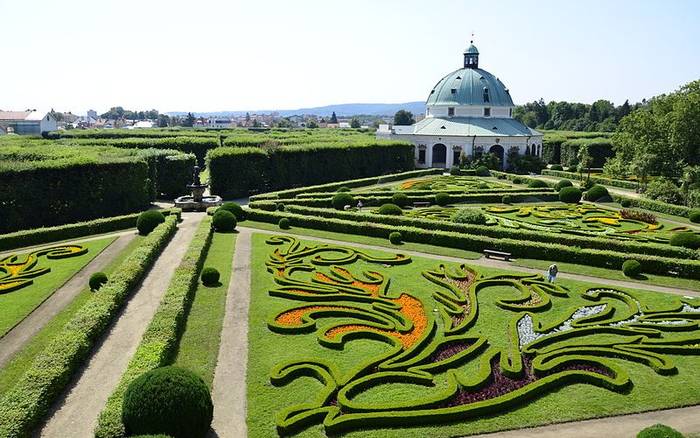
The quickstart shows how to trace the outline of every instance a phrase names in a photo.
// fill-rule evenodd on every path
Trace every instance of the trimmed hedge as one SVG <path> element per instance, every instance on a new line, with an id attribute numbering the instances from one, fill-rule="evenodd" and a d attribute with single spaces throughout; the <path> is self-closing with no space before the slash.
<path id="1" fill-rule="evenodd" d="M 217 210 L 223 210 L 231 212 L 235 217 L 238 222 L 245 221 L 245 210 L 238 204 L 234 202 L 224 202 Z"/>
<path id="2" fill-rule="evenodd" d="M 640 275 L 642 271 L 642 268 L 640 262 L 634 259 L 630 259 L 625 261 L 622 266 L 622 270 L 624 275 L 631 278 L 634 278 Z"/>
<path id="3" fill-rule="evenodd" d="M 566 203 L 577 203 L 581 200 L 582 194 L 581 190 L 579 188 L 571 186 L 567 186 L 569 187 L 564 187 L 560 190 L 559 195 L 559 200 Z"/>
<path id="4" fill-rule="evenodd" d="M 635 182 L 631 181 L 613 179 L 601 176 L 591 175 L 590 178 L 592 182 L 615 187 L 634 190 L 639 185 Z M 541 173 L 544 175 L 568 179 L 581 180 L 579 173 L 572 172 L 549 170 L 544 169 Z M 584 178 L 586 178 L 587 174 L 584 174 Z"/>
<path id="5" fill-rule="evenodd" d="M 344 187 L 351 188 L 380 184 L 411 178 L 415 178 L 423 176 L 438 174 L 442 174 L 442 169 L 421 169 L 410 171 L 372 177 L 349 180 L 330 183 L 280 191 L 251 196 L 250 201 L 273 199 L 282 199 L 293 198 L 298 195 L 316 193 L 324 193 L 335 192 Z"/>
<path id="6" fill-rule="evenodd" d="M 689 220 L 693 223 L 700 223 L 700 209 L 692 209 L 691 211 L 690 209 L 688 216 Z"/>
<path id="7" fill-rule="evenodd" d="M 278 223 L 279 228 L 285 230 L 289 229 L 290 227 L 290 223 L 288 219 L 286 218 L 281 218 Z"/>
<path id="8" fill-rule="evenodd" d="M 666 425 L 662 424 L 655 424 L 644 429 L 639 432 L 636 437 L 639 438 L 684 438 L 684 435 L 678 431 Z"/>
<path id="9" fill-rule="evenodd" d="M 512 253 L 516 257 L 541 259 L 587 265 L 620 270 L 624 261 L 631 256 L 643 263 L 647 272 L 653 274 L 667 275 L 671 274 L 686 278 L 700 279 L 700 260 L 685 260 L 654 255 L 576 247 L 562 243 L 533 242 L 522 238 L 494 238 L 481 235 L 450 231 L 432 230 L 406 226 L 397 229 L 395 223 L 390 224 L 361 222 L 323 217 L 304 216 L 287 212 L 283 213 L 255 210 L 251 210 L 249 216 L 252 220 L 275 223 L 282 217 L 287 217 L 294 226 L 311 228 L 348 234 L 355 234 L 373 237 L 386 238 L 387 234 L 398 230 L 406 241 L 480 252 L 488 248 Z M 407 218 L 391 218 L 397 221 Z M 433 220 L 432 224 L 439 224 Z"/>
<path id="10" fill-rule="evenodd" d="M 427 230 L 436 230 L 489 237 L 495 239 L 529 240 L 533 242 L 556 243 L 572 247 L 599 249 L 608 249 L 618 252 L 636 253 L 682 259 L 696 259 L 699 255 L 694 251 L 683 248 L 679 248 L 664 244 L 616 240 L 599 237 L 582 236 L 570 234 L 503 228 L 483 225 L 461 224 L 404 216 L 382 216 L 370 213 L 337 211 L 326 209 L 293 206 L 288 208 L 289 213 L 311 216 L 321 219 L 330 218 L 362 222 L 382 224 L 389 226 L 405 226 L 419 228 Z"/>
<path id="11" fill-rule="evenodd" d="M 68 162 L 45 160 L 31 166 L 15 170 L 7 169 L 0 171 L 0 198 L 0 233 L 24 229 L 56 225 L 124 214 L 142 210 L 149 205 L 149 189 L 148 166 L 144 160 L 121 160 L 97 162 L 86 160 L 80 160 Z"/>
<path id="12" fill-rule="evenodd" d="M 389 203 L 385 204 L 384 204 L 378 209 L 377 213 L 381 215 L 401 216 L 403 213 L 402 208 L 397 205 Z"/>
<path id="13" fill-rule="evenodd" d="M 700 249 L 700 236 L 694 233 L 690 232 L 679 232 L 672 235 L 670 239 L 670 245 L 678 247 L 683 247 L 691 249 Z"/>
<path id="14" fill-rule="evenodd" d="M 166 433 L 176 438 L 205 438 L 210 428 L 213 417 L 213 403 L 209 389 L 201 377 L 188 369 L 172 366 L 168 366 L 151 370 L 141 375 L 130 384 L 124 396 L 123 419 L 128 433 Z"/>
<path id="15" fill-rule="evenodd" d="M 414 166 L 414 145 L 402 142 L 377 140 L 368 144 L 355 144 L 309 145 L 266 149 L 241 147 L 224 147 L 211 150 L 207 155 L 207 165 L 210 171 L 211 191 L 227 198 L 246 196 L 250 194 L 347 179 L 354 176 L 366 176 L 377 175 L 398 170 L 412 170 Z"/>
<path id="16" fill-rule="evenodd" d="M 594 202 L 599 200 L 605 197 L 609 197 L 609 193 L 607 189 L 603 185 L 596 184 L 586 191 L 584 196 L 586 200 Z"/>
<path id="17" fill-rule="evenodd" d="M 140 243 L 112 274 L 111 279 L 101 290 L 82 306 L 38 356 L 13 387 L 0 398 L 0 436 L 8 438 L 23 437 L 28 436 L 32 430 L 43 418 L 53 402 L 62 392 L 74 373 L 88 357 L 92 348 L 117 314 L 129 294 L 138 284 L 178 228 L 175 216 L 170 216 Z"/>
<path id="18" fill-rule="evenodd" d="M 211 228 L 217 232 L 229 233 L 234 231 L 237 225 L 236 217 L 230 211 L 224 210 L 217 210 L 212 217 Z"/>
<path id="19" fill-rule="evenodd" d="M 161 212 L 157 210 L 148 210 L 143 212 L 139 215 L 137 219 L 136 226 L 138 230 L 140 235 L 147 235 L 151 232 L 160 224 L 164 222 L 165 218 Z"/>
<path id="20" fill-rule="evenodd" d="M 356 203 L 353 196 L 349 193 L 345 192 L 337 192 L 331 199 L 331 203 L 332 207 L 339 210 L 343 210 L 345 206 L 355 206 Z"/>
<path id="21" fill-rule="evenodd" d="M 573 186 L 573 183 L 571 181 L 564 179 L 562 179 L 555 184 L 554 189 L 558 191 L 562 191 L 560 190 L 565 187 L 569 187 Z"/>
<path id="22" fill-rule="evenodd" d="M 211 267 L 206 267 L 202 270 L 201 277 L 201 281 L 204 286 L 214 286 L 219 283 L 220 275 L 219 271 L 215 268 Z"/>
<path id="23" fill-rule="evenodd" d="M 176 270 L 161 302 L 124 374 L 116 388 L 111 395 L 100 415 L 95 433 L 97 438 L 122 437 L 126 434 L 122 418 L 122 407 L 124 395 L 130 383 L 143 373 L 172 362 L 177 352 L 177 347 L 186 319 L 186 315 L 195 292 L 200 272 L 212 239 L 211 217 L 205 216 L 196 231 L 188 249 Z"/>
<path id="24" fill-rule="evenodd" d="M 389 239 L 392 244 L 397 245 L 401 243 L 402 241 L 402 236 L 400 232 L 398 232 L 394 231 L 389 234 Z"/>
<path id="25" fill-rule="evenodd" d="M 613 194 L 611 194 L 612 198 L 617 202 L 621 204 L 625 203 L 624 207 L 635 207 L 653 211 L 666 214 L 684 217 L 689 217 L 690 211 L 689 207 L 671 204 L 663 202 L 642 197 L 631 197 Z"/>
<path id="26" fill-rule="evenodd" d="M 94 272 L 90 277 L 88 282 L 89 286 L 92 291 L 96 291 L 100 289 L 106 282 L 107 284 L 108 279 L 107 275 L 103 272 Z"/>

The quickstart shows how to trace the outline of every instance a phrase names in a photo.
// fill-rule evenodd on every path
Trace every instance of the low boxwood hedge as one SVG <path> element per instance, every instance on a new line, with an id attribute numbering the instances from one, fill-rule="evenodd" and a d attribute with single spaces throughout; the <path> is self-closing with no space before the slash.
<path id="1" fill-rule="evenodd" d="M 686 278 L 700 279 L 700 260 L 685 260 L 649 254 L 640 254 L 624 249 L 625 252 L 578 247 L 564 243 L 549 243 L 529 241 L 517 236 L 513 238 L 494 238 L 483 235 L 433 229 L 416 228 L 415 226 L 396 226 L 397 222 L 408 218 L 383 216 L 394 220 L 386 223 L 373 223 L 313 216 L 304 216 L 288 212 L 282 213 L 259 210 L 251 210 L 249 217 L 253 220 L 275 223 L 282 217 L 287 217 L 294 226 L 318 229 L 342 233 L 384 238 L 392 231 L 399 231 L 403 237 L 403 241 L 413 242 L 480 252 L 486 249 L 493 249 L 512 253 L 515 257 L 522 257 L 540 259 L 602 267 L 620 270 L 624 261 L 632 256 L 645 266 L 646 273 L 665 275 L 671 274 Z M 468 225 L 446 224 L 458 227 Z M 432 224 L 439 224 L 433 220 Z"/>
<path id="2" fill-rule="evenodd" d="M 633 181 L 629 181 L 613 179 L 600 176 L 591 175 L 591 179 L 594 183 L 608 185 L 610 186 L 633 190 L 637 188 L 638 184 Z M 544 169 L 541 173 L 544 175 L 557 177 L 571 179 L 579 180 L 580 176 L 579 173 Z"/>
<path id="3" fill-rule="evenodd" d="M 122 418 L 122 410 L 124 394 L 129 384 L 141 374 L 172 362 L 186 319 L 186 313 L 193 298 L 197 286 L 199 275 L 212 239 L 211 216 L 205 216 L 195 233 L 188 249 L 174 274 L 162 300 L 142 338 L 141 342 L 116 388 L 113 392 L 100 415 L 95 433 L 97 438 L 122 437 L 126 434 Z"/>
<path id="4" fill-rule="evenodd" d="M 693 259 L 699 257 L 695 251 L 663 244 L 631 241 L 614 240 L 601 237 L 579 236 L 579 235 L 505 228 L 490 226 L 467 224 L 460 224 L 444 221 L 437 221 L 406 216 L 382 216 L 361 212 L 339 211 L 315 208 L 294 206 L 289 208 L 288 212 L 304 215 L 325 218 L 333 218 L 363 222 L 380 223 L 388 225 L 417 227 L 429 230 L 437 230 L 486 236 L 497 239 L 501 238 L 549 243 L 560 243 L 569 246 L 598 249 L 608 249 L 620 252 L 638 253 L 683 259 Z"/>
<path id="5" fill-rule="evenodd" d="M 143 240 L 137 246 L 112 274 L 111 281 L 75 313 L 73 317 L 36 358 L 15 385 L 0 398 L 0 437 L 15 438 L 29 436 L 33 428 L 43 419 L 52 403 L 62 392 L 73 374 L 87 358 L 93 346 L 100 338 L 120 309 L 129 294 L 138 284 L 178 228 L 176 216 L 170 216 Z"/>
<path id="6" fill-rule="evenodd" d="M 581 190 L 579 188 L 571 186 L 563 187 L 559 192 L 559 200 L 566 203 L 577 203 L 581 200 L 582 194 Z"/>
<path id="7" fill-rule="evenodd" d="M 399 216 L 403 214 L 402 208 L 397 205 L 389 203 L 385 204 L 383 204 L 377 211 L 378 214 L 384 215 L 388 215 Z"/>

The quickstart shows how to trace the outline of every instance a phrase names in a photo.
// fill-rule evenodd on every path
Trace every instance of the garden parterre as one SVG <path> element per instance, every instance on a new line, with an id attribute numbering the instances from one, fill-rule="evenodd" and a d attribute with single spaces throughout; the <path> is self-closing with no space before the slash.
<path id="1" fill-rule="evenodd" d="M 560 421 L 698 403 L 693 375 L 700 369 L 696 356 L 700 351 L 700 299 L 569 282 L 552 285 L 536 275 L 519 275 L 507 271 L 441 263 L 434 260 L 299 240 L 291 237 L 255 235 L 254 239 L 248 391 L 248 419 L 250 436 L 296 433 L 311 437 L 323 433 L 347 433 L 351 436 L 377 436 L 454 436 Z"/>

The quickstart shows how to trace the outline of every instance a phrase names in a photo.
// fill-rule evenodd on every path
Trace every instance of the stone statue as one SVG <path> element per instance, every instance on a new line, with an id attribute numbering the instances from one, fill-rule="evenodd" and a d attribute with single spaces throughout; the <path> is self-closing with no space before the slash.
<path id="1" fill-rule="evenodd" d="M 192 184 L 193 186 L 197 186 L 201 185 L 200 174 L 200 170 L 199 166 L 195 165 L 193 169 L 193 182 Z"/>

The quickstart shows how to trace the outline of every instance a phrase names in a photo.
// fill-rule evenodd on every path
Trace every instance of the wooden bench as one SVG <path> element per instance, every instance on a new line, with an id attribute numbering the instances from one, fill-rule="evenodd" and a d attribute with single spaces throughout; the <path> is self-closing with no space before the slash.
<path id="1" fill-rule="evenodd" d="M 487 249 L 483 251 L 486 258 L 497 257 L 504 259 L 506 261 L 510 261 L 510 259 L 512 255 L 511 253 L 493 250 L 489 250 Z"/>
<path id="2" fill-rule="evenodd" d="M 413 206 L 416 207 L 428 207 L 430 206 L 430 202 L 428 201 L 415 201 L 417 202 L 413 202 Z"/>

